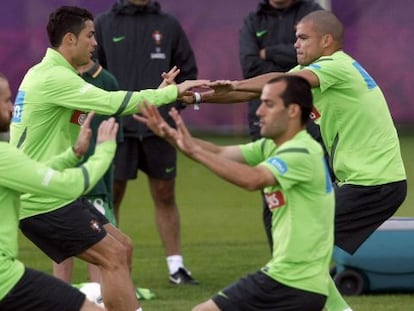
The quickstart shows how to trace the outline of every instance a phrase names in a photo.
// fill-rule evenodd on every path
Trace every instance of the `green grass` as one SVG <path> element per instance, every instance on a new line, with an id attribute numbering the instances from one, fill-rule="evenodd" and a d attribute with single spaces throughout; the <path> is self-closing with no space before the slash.
<path id="1" fill-rule="evenodd" d="M 177 199 L 181 216 L 183 251 L 186 265 L 191 268 L 193 274 L 200 281 L 202 285 L 178 287 L 168 283 L 165 256 L 156 230 L 154 218 L 154 209 L 150 198 L 145 175 L 141 174 L 138 181 L 130 182 L 121 213 L 121 229 L 133 238 L 135 250 L 133 261 L 133 279 L 137 286 L 151 288 L 158 297 L 154 300 L 141 302 L 145 311 L 160 311 L 191 310 L 192 306 L 207 299 L 226 285 L 249 272 L 255 271 L 268 260 L 269 252 L 261 220 L 261 201 L 258 193 L 251 193 L 240 189 L 221 180 L 203 167 L 179 155 L 179 175 L 177 179 Z M 410 311 L 414 309 L 414 295 L 406 294 L 380 295 L 376 294 L 346 298 L 355 311 L 384 311 L 389 310 Z M 51 273 L 51 261 L 26 239 L 21 238 L 20 249 L 20 258 L 31 267 Z M 414 148 L 414 136 L 403 136 L 400 140 L 409 181 L 414 179 L 414 164 L 412 160 Z M 414 216 L 414 194 L 409 185 L 408 198 L 398 212 L 397 216 Z M 77 260 L 74 273 L 74 282 L 86 281 L 85 265 Z M 214 140 L 220 144 L 247 142 L 248 138 L 222 137 Z"/>

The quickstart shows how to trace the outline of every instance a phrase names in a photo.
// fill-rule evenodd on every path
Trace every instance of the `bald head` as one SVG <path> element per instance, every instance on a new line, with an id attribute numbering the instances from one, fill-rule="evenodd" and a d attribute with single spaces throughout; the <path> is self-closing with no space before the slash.
<path id="1" fill-rule="evenodd" d="M 338 46 L 338 47 L 342 47 L 343 41 L 344 31 L 342 23 L 339 20 L 332 12 L 324 10 L 319 10 L 310 13 L 301 19 L 299 23 L 306 23 L 311 22 L 313 25 L 316 32 L 321 35 L 325 35 L 327 34 L 331 35 L 334 41 Z"/>

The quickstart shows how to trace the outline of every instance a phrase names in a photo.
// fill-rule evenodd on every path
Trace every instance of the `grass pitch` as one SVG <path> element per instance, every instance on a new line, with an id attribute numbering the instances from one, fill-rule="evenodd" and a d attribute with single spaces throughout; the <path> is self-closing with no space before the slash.
<path id="1" fill-rule="evenodd" d="M 126 197 L 122 205 L 120 226 L 122 230 L 133 238 L 135 250 L 133 261 L 133 280 L 137 286 L 149 288 L 156 293 L 157 298 L 150 301 L 141 301 L 144 311 L 173 311 L 189 310 L 198 303 L 207 299 L 231 282 L 248 273 L 255 271 L 269 260 L 269 252 L 261 220 L 261 199 L 258 193 L 244 191 L 220 179 L 203 167 L 180 155 L 177 182 L 177 200 L 180 211 L 182 232 L 182 247 L 186 266 L 190 268 L 194 276 L 202 283 L 198 286 L 176 286 L 169 283 L 165 255 L 155 225 L 153 204 L 150 198 L 145 175 L 140 173 L 138 181 L 129 182 Z M 414 310 L 414 293 L 405 294 L 375 294 L 346 298 L 355 311 L 384 311 L 388 310 L 409 311 Z M 396 216 L 414 216 L 414 190 L 409 183 L 414 179 L 414 136 L 401 136 L 401 145 L 409 181 L 408 197 Z M 51 261 L 26 239 L 21 236 L 20 249 L 20 259 L 30 267 L 51 273 Z M 82 282 L 87 280 L 85 265 L 81 261 L 76 261 L 72 282 Z M 216 137 L 210 139 L 220 144 L 233 144 L 249 141 L 247 137 Z"/>

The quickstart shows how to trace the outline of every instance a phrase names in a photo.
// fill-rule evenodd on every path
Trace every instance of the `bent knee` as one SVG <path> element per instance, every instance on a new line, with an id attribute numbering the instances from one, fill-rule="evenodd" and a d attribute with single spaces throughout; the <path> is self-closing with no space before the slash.
<path id="1" fill-rule="evenodd" d="M 115 241 L 104 241 L 105 243 L 101 249 L 99 256 L 99 265 L 106 269 L 112 270 L 116 270 L 129 265 L 130 252 L 127 246 L 111 237 L 108 236 L 104 239 L 112 239 Z"/>

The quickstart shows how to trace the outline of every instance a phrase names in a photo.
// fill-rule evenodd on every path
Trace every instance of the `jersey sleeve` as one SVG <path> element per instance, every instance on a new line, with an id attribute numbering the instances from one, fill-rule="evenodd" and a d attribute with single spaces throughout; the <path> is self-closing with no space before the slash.
<path id="1" fill-rule="evenodd" d="M 159 89 L 147 89 L 133 92 L 127 91 L 108 91 L 104 90 L 84 81 L 80 76 L 75 75 L 68 69 L 65 71 L 60 68 L 52 69 L 47 80 L 47 87 L 45 87 L 45 100 L 58 104 L 61 106 L 75 110 L 79 110 L 87 112 L 94 111 L 99 114 L 106 115 L 129 115 L 138 112 L 137 104 L 141 103 L 145 101 L 151 104 L 158 106 L 174 102 L 177 98 L 178 94 L 177 85 L 172 85 Z"/>
<path id="2" fill-rule="evenodd" d="M 334 85 L 336 86 L 342 84 L 344 78 L 346 79 L 348 75 L 344 73 L 345 68 L 339 65 L 333 58 L 329 57 L 322 57 L 315 62 L 303 68 L 311 71 L 318 77 L 320 86 L 319 87 L 322 93 Z"/>
<path id="3" fill-rule="evenodd" d="M 312 176 L 313 167 L 311 161 L 308 150 L 304 148 L 284 148 L 276 153 L 260 164 L 268 168 L 272 172 L 276 179 L 283 189 L 288 189 L 298 183 L 301 183 L 310 180 Z"/>
<path id="4" fill-rule="evenodd" d="M 23 153 L 12 146 L 6 143 L 1 144 L 0 157 L 2 164 L 0 168 L 0 182 L 2 186 L 9 188 L 22 193 L 28 193 L 51 196 L 64 199 L 75 199 L 85 192 L 89 191 L 103 175 L 111 163 L 115 151 L 116 143 L 107 141 L 98 145 L 94 154 L 87 163 L 78 168 L 70 168 L 60 171 L 51 168 L 42 163 L 37 162 L 31 159 Z"/>
<path id="5" fill-rule="evenodd" d="M 239 145 L 242 155 L 246 163 L 251 166 L 254 166 L 264 161 L 265 157 L 264 152 L 266 141 L 263 137 L 262 139 L 258 140 L 255 141 L 250 143 Z"/>
<path id="6" fill-rule="evenodd" d="M 73 151 L 72 147 L 70 147 L 64 152 L 60 154 L 45 162 L 43 163 L 47 166 L 53 169 L 58 170 L 62 170 L 66 168 L 74 167 L 76 165 L 81 161 L 77 158 Z"/>

